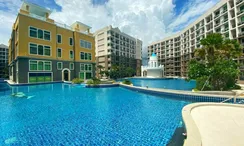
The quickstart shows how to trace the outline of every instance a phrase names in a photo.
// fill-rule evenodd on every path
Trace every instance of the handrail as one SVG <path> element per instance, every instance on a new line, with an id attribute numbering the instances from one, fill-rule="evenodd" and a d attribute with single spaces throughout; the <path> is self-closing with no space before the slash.
<path id="1" fill-rule="evenodd" d="M 234 103 L 236 103 L 237 96 L 238 98 L 242 93 L 243 95 L 244 91 L 241 92 L 230 98 L 226 99 L 220 103 L 224 103 L 232 99 L 234 99 Z"/>
<path id="2" fill-rule="evenodd" d="M 201 90 L 202 92 L 204 88 L 205 87 L 207 82 L 210 78 L 212 76 L 209 76 L 207 80 L 205 82 Z"/>

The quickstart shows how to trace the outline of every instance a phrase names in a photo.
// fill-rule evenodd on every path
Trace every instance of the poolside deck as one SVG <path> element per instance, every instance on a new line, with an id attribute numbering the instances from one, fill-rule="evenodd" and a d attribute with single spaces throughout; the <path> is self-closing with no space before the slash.
<path id="1" fill-rule="evenodd" d="M 244 132 L 244 106 L 242 105 L 227 104 L 207 103 L 197 103 L 195 104 L 191 104 L 185 107 L 182 112 L 184 120 L 186 125 L 187 135 L 187 139 L 184 145 L 207 146 L 244 146 L 244 142 L 243 138 Z"/>

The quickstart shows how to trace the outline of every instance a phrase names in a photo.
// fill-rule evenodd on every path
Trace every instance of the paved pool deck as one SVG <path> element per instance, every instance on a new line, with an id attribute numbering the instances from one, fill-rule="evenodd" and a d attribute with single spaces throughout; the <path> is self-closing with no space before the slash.
<path id="1" fill-rule="evenodd" d="M 182 115 L 186 126 L 187 136 L 184 146 L 244 146 L 244 141 L 243 137 L 244 133 L 244 105 L 229 104 L 217 103 L 196 103 L 185 106 L 182 111 Z"/>

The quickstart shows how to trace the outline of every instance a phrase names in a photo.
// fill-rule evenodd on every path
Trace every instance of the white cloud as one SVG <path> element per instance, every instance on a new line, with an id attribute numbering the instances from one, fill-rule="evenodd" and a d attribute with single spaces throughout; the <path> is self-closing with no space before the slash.
<path id="1" fill-rule="evenodd" d="M 18 10 L 19 6 L 20 8 L 21 2 L 20 0 L 0 0 L 0 44 L 2 43 L 6 45 L 8 45 L 8 41 L 10 37 L 13 23 L 14 23 L 17 15 Z"/>
<path id="2" fill-rule="evenodd" d="M 144 49 L 144 54 L 146 51 L 146 46 L 150 43 L 161 39 L 172 34 L 175 27 L 176 28 L 182 28 L 192 22 L 192 18 L 200 15 L 213 6 L 218 0 L 188 0 L 188 3 L 181 7 L 184 7 L 179 15 L 175 15 L 175 7 L 174 0 L 110 0 L 103 5 L 93 5 L 91 0 L 54 0 L 62 8 L 60 12 L 54 10 L 50 17 L 59 22 L 64 23 L 69 25 L 76 21 L 80 21 L 86 24 L 91 26 L 93 32 L 99 29 L 108 25 L 112 25 L 114 27 L 119 27 L 122 31 L 140 39 L 143 41 Z M 0 43 L 9 44 L 7 43 L 11 33 L 12 24 L 13 24 L 16 18 L 17 12 L 21 4 L 21 0 L 0 0 Z M 9 8 L 6 10 L 4 9 Z"/>

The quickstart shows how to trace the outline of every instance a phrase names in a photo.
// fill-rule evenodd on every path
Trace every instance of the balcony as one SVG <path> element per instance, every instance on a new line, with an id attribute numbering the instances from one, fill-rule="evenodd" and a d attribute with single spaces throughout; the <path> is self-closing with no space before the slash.
<path id="1" fill-rule="evenodd" d="M 216 27 L 220 25 L 220 23 L 216 23 L 214 26 Z"/>
<path id="2" fill-rule="evenodd" d="M 244 32 L 240 32 L 239 35 L 239 37 L 244 36 Z"/>
<path id="3" fill-rule="evenodd" d="M 237 12 L 237 15 L 239 15 L 243 13 L 244 11 L 244 10 L 241 10 Z"/>
<path id="4" fill-rule="evenodd" d="M 238 26 L 240 26 L 240 25 L 244 24 L 244 22 L 240 21 L 239 23 L 238 21 Z"/>
<path id="5" fill-rule="evenodd" d="M 238 0 L 236 3 L 237 6 L 239 4 L 244 1 L 242 0 Z"/>
<path id="6" fill-rule="evenodd" d="M 221 15 L 219 14 L 218 14 L 214 16 L 215 19 Z"/>

